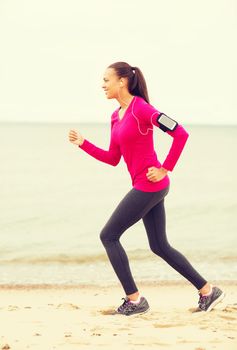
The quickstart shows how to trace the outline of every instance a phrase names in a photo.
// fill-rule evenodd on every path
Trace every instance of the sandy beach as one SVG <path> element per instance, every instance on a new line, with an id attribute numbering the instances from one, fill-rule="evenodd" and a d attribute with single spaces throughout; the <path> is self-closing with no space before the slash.
<path id="1" fill-rule="evenodd" d="M 237 350 L 237 282 L 218 282 L 218 286 L 226 292 L 225 300 L 209 313 L 199 312 L 194 312 L 198 300 L 196 292 L 190 284 L 169 281 L 157 284 L 139 285 L 140 289 L 149 301 L 151 310 L 145 314 L 128 317 L 114 314 L 114 309 L 118 305 L 123 294 L 120 286 L 97 287 L 92 285 L 74 286 L 0 286 L 0 310 L 1 316 L 0 339 L 0 349 L 11 349 L 15 350 L 36 349 L 46 350 L 59 349 L 118 349 L 122 347 L 129 350 L 143 348 L 161 349 L 204 350 L 214 349 L 219 350 Z"/>

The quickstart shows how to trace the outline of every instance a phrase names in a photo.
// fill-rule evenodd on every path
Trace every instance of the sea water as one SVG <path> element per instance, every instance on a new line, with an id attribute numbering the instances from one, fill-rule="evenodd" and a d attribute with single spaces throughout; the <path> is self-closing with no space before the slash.
<path id="1" fill-rule="evenodd" d="M 1 167 L 0 186 L 0 284 L 77 284 L 94 283 L 104 285 L 118 282 L 99 238 L 99 233 L 118 203 L 131 188 L 131 181 L 125 164 L 122 159 L 116 168 L 95 160 L 77 147 L 68 142 L 68 132 L 71 127 L 77 129 L 88 139 L 99 147 L 108 149 L 110 130 L 110 124 L 23 124 L 6 123 L 0 125 L 0 161 Z M 236 192 L 237 166 L 236 161 L 237 139 L 237 126 L 190 126 L 185 126 L 190 136 L 178 163 L 170 176 L 171 184 L 170 191 L 166 199 L 167 233 L 171 245 L 182 252 L 207 280 L 236 280 L 237 264 L 237 205 Z M 150 282 L 164 280 L 180 280 L 184 278 L 150 251 L 144 227 L 141 220 L 126 231 L 120 240 L 128 254 L 132 271 L 137 281 Z M 173 138 L 156 128 L 154 134 L 155 148 L 161 162 L 165 159 Z"/>

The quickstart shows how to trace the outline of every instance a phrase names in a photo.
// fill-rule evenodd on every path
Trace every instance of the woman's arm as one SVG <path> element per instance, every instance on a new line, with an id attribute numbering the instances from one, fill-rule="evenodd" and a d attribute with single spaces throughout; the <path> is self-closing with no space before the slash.
<path id="1" fill-rule="evenodd" d="M 182 125 L 177 125 L 177 127 L 172 131 L 169 130 L 165 132 L 170 135 L 173 139 L 173 141 L 167 156 L 165 160 L 162 165 L 162 169 L 163 168 L 169 171 L 173 170 L 182 152 L 189 135 L 187 131 L 183 127 Z M 161 113 L 155 108 L 151 105 L 145 102 L 140 100 L 140 105 L 138 105 L 137 114 L 141 120 L 146 123 L 146 128 L 152 128 L 152 124 L 160 128 L 164 131 L 164 128 L 158 123 L 158 118 Z"/>
<path id="2" fill-rule="evenodd" d="M 79 148 L 80 148 L 93 157 L 98 160 L 111 165 L 116 166 L 119 162 L 121 158 L 121 154 L 119 146 L 116 144 L 113 138 L 112 129 L 112 125 L 111 128 L 111 137 L 110 141 L 109 150 L 104 150 L 96 146 L 87 140 L 82 137 L 82 135 L 74 130 L 69 131 L 69 141 L 79 146 Z"/>
<path id="3" fill-rule="evenodd" d="M 165 132 L 168 134 L 173 138 L 173 141 L 167 156 L 165 160 L 162 165 L 162 167 L 170 171 L 172 171 L 176 164 L 182 152 L 187 140 L 189 136 L 188 132 L 181 126 L 183 125 L 178 125 L 175 130 Z"/>
<path id="4" fill-rule="evenodd" d="M 171 147 L 167 156 L 164 162 L 163 163 L 161 168 L 151 167 L 148 170 L 147 174 L 146 174 L 149 181 L 156 182 L 161 180 L 167 175 L 168 171 L 172 171 L 178 160 L 180 156 L 188 137 L 188 133 L 185 130 L 181 125 L 178 125 L 174 131 L 167 131 L 168 134 L 173 137 L 173 141 Z"/>

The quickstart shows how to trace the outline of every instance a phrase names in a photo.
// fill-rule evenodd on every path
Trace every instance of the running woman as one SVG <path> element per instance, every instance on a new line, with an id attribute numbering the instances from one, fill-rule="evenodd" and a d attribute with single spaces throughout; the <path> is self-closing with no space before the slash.
<path id="1" fill-rule="evenodd" d="M 114 166 L 118 164 L 122 155 L 132 179 L 132 188 L 121 201 L 100 233 L 100 237 L 109 259 L 126 295 L 122 304 L 117 309 L 117 313 L 128 316 L 148 311 L 149 305 L 145 297 L 140 294 L 133 278 L 126 253 L 120 242 L 121 235 L 131 226 L 142 218 L 151 250 L 163 259 L 172 267 L 195 286 L 199 293 L 198 307 L 200 311 L 209 311 L 224 298 L 224 294 L 218 287 L 213 286 L 200 275 L 183 255 L 169 244 L 166 234 L 164 199 L 169 190 L 169 181 L 168 172 L 173 170 L 187 141 L 188 133 L 180 124 L 159 111 L 150 104 L 145 80 L 140 68 L 131 66 L 125 62 L 117 62 L 110 65 L 105 71 L 102 86 L 108 99 L 116 99 L 120 105 L 111 116 L 111 136 L 109 150 L 104 150 L 96 146 L 83 137 L 78 131 L 70 130 L 69 135 L 69 141 L 98 160 Z M 161 129 L 173 138 L 171 147 L 163 164 L 161 164 L 154 149 L 153 138 L 153 125 Z"/>

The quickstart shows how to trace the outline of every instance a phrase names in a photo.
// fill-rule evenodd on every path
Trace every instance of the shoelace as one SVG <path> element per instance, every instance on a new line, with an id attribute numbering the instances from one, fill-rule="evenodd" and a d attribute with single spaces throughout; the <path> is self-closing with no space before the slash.
<path id="1" fill-rule="evenodd" d="M 122 298 L 122 300 L 124 300 L 123 304 L 120 306 L 122 307 L 126 305 L 129 301 L 127 298 Z"/>
<path id="2" fill-rule="evenodd" d="M 124 298 L 121 299 L 125 301 L 123 303 L 120 307 L 120 309 L 125 310 L 131 310 L 135 308 L 136 308 L 136 304 L 131 303 L 128 299 Z"/>
<path id="3" fill-rule="evenodd" d="M 204 296 L 200 294 L 199 300 L 198 304 L 200 305 L 198 306 L 205 305 L 207 300 L 208 296 Z"/>

